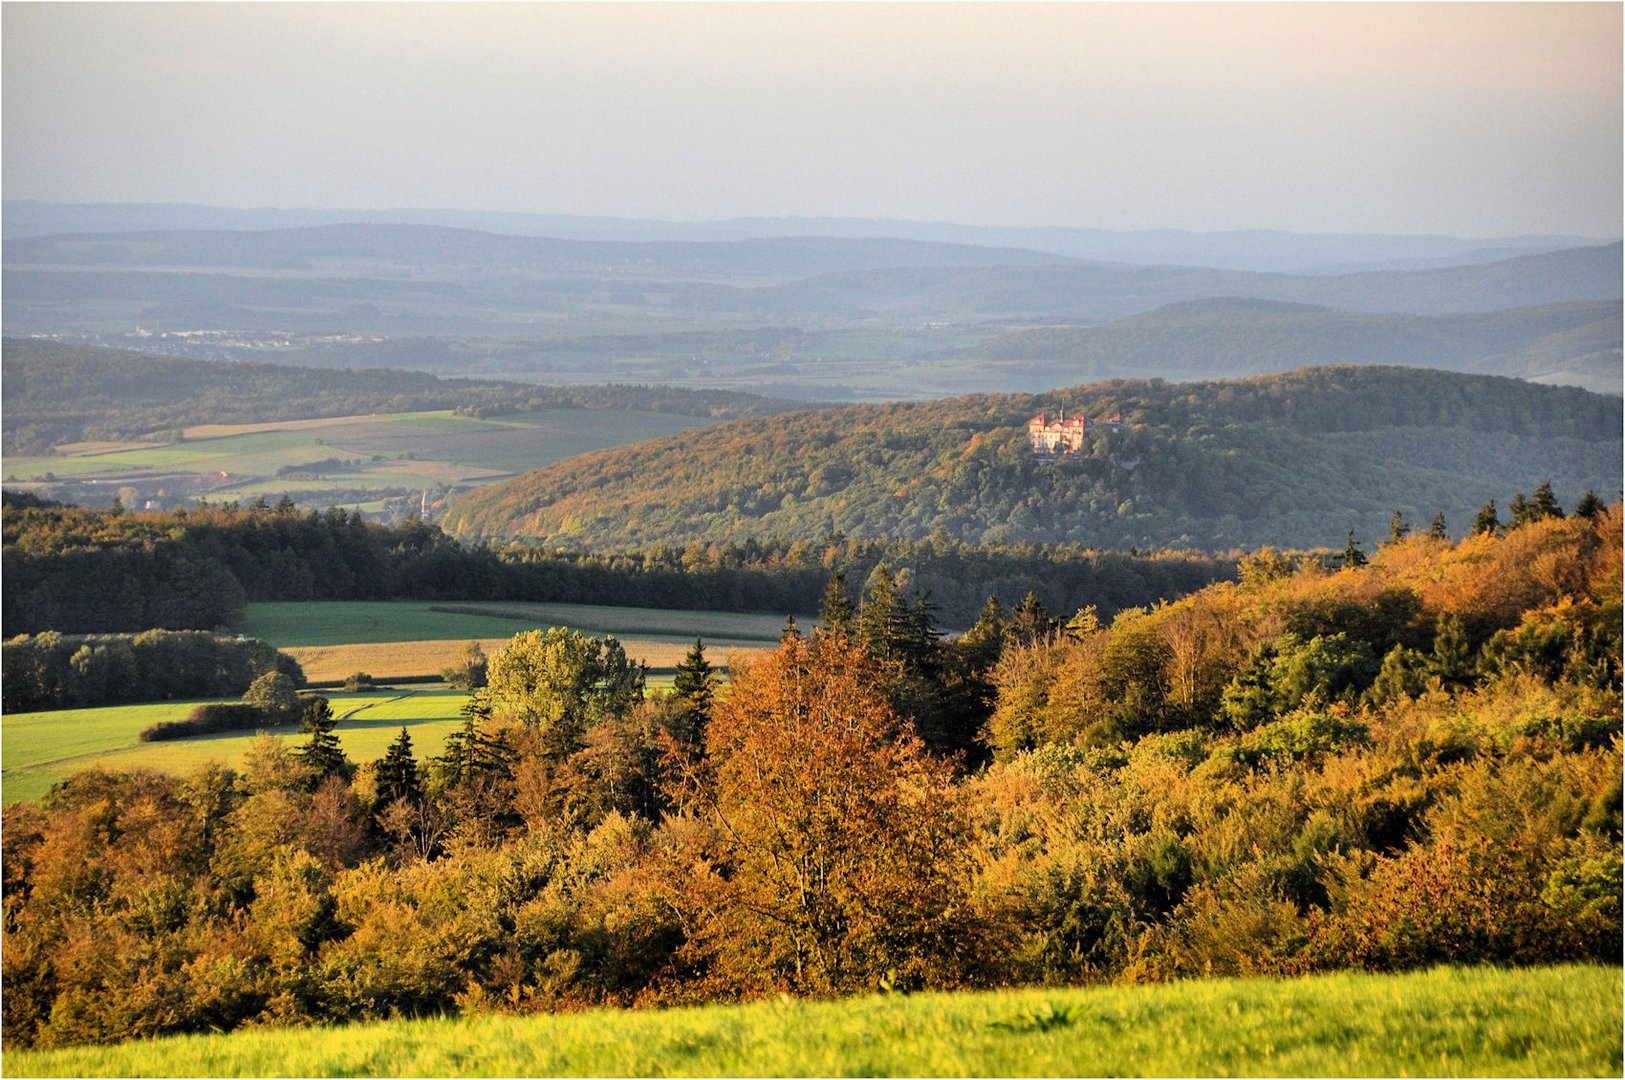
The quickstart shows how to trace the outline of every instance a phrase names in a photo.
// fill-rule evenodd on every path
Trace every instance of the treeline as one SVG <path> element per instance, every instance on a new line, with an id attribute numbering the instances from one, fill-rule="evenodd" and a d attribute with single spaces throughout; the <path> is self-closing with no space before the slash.
<path id="1" fill-rule="evenodd" d="M 1609 498 L 1616 492 L 1624 415 L 1619 398 L 1507 379 L 1400 368 L 1342 366 L 1237 381 L 1175 384 L 1117 381 L 1042 395 L 975 395 L 932 402 L 848 406 L 737 421 L 578 457 L 467 493 L 452 502 L 444 526 L 462 539 L 507 539 L 600 551 L 647 549 L 658 544 L 765 537 L 925 538 L 938 533 L 971 543 L 1074 543 L 1115 550 L 1176 548 L 1218 551 L 1267 545 L 1304 548 L 1332 545 L 1350 525 L 1372 538 L 1396 508 L 1421 521 L 1443 512 L 1458 536 L 1483 500 L 1551 478 L 1563 500 L 1574 500 L 1589 486 Z M 1051 459 L 1033 454 L 1026 426 L 1035 413 L 1060 409 L 1090 418 L 1122 416 L 1121 428 L 1091 430 L 1083 450 Z"/>
<path id="2" fill-rule="evenodd" d="M 551 387 L 437 376 L 417 371 L 382 368 L 338 370 L 254 362 L 204 361 L 43 341 L 6 339 L 0 352 L 7 389 L 7 423 L 0 437 L 0 449 L 12 454 L 49 455 L 56 445 L 91 440 L 179 440 L 181 430 L 192 426 L 451 409 L 470 415 L 487 416 L 551 409 L 627 410 L 722 418 L 764 414 L 806 406 L 737 392 L 620 385 Z"/>
<path id="3" fill-rule="evenodd" d="M 992 603 L 970 633 L 945 643 L 923 603 L 883 568 L 857 589 L 831 578 L 821 628 L 735 669 L 725 691 L 696 644 L 669 693 L 651 693 L 618 646 L 562 630 L 526 632 L 493 655 L 461 727 L 439 756 L 420 761 L 407 731 L 374 763 L 348 761 L 326 702 L 309 703 L 299 740 L 260 739 L 239 774 L 215 765 L 187 777 L 91 772 L 65 780 L 40 805 L 5 808 L 4 1035 L 9 1045 L 57 1045 L 261 1024 L 327 1023 L 448 1011 L 528 1011 L 813 995 L 1492 963 L 1618 962 L 1621 942 L 1621 509 L 1586 518 L 1549 515 L 1459 541 L 1402 535 L 1367 553 L 1351 545 L 1339 567 L 1265 552 L 1245 562 L 1241 579 L 1107 621 L 1086 610 L 1058 622 L 1029 599 L 1012 612 Z"/>
<path id="4" fill-rule="evenodd" d="M 53 631 L 18 635 L 1 644 L 3 707 L 6 712 L 94 706 L 242 694 L 261 676 L 281 674 L 292 685 L 301 685 L 305 678 L 296 660 L 260 640 L 223 637 L 200 631 L 175 631 L 156 629 L 132 635 L 66 635 Z"/>
<path id="5" fill-rule="evenodd" d="M 1234 573 L 1234 560 L 1185 553 L 1122 554 L 1064 546 L 963 544 L 939 538 L 922 541 L 716 542 L 605 556 L 511 545 L 499 550 L 462 547 L 434 526 L 412 520 L 396 528 L 368 522 L 341 509 L 300 515 L 290 508 L 237 511 L 209 508 L 132 514 L 64 506 L 7 493 L 3 509 L 4 621 L 12 631 L 106 632 L 150 627 L 213 628 L 234 625 L 248 601 L 431 599 L 557 601 L 704 610 L 785 612 L 816 610 L 828 575 L 837 568 L 859 583 L 882 561 L 909 572 L 913 586 L 929 593 L 948 625 L 967 626 L 989 594 L 1015 598 L 1032 591 L 1056 611 L 1093 604 L 1106 612 L 1183 594 Z"/>

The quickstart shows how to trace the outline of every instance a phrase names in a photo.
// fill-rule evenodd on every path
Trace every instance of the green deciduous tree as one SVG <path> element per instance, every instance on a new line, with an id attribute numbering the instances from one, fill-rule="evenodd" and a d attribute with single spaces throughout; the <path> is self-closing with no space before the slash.
<path id="1" fill-rule="evenodd" d="M 562 759 L 580 748 L 587 729 L 607 714 L 623 711 L 644 696 L 645 667 L 628 659 L 622 646 L 613 637 L 600 640 L 563 627 L 519 633 L 490 658 L 483 698 L 495 715 L 509 718 L 537 731 L 547 753 Z"/>

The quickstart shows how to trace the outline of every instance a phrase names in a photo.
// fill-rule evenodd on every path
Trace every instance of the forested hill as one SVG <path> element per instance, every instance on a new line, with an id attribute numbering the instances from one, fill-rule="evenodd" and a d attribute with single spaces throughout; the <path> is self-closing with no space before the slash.
<path id="1" fill-rule="evenodd" d="M 751 536 L 920 538 L 941 530 L 956 540 L 1079 542 L 1102 548 L 1342 546 L 1351 527 L 1369 543 L 1387 535 L 1394 510 L 1424 528 L 1438 512 L 1459 536 L 1486 500 L 1506 501 L 1550 478 L 1558 498 L 1572 504 L 1588 487 L 1611 499 L 1619 487 L 1622 411 L 1620 399 L 1503 378 L 1386 367 L 1336 367 L 1226 382 L 1172 384 L 1120 381 L 1034 395 L 976 395 L 925 403 L 849 406 L 743 420 L 566 461 L 477 491 L 453 504 L 444 525 L 463 539 L 515 537 L 600 550 Z M 1036 411 L 1062 408 L 1094 418 L 1122 414 L 1121 429 L 1091 431 L 1085 450 L 1049 462 L 1032 454 L 1025 425 Z"/>

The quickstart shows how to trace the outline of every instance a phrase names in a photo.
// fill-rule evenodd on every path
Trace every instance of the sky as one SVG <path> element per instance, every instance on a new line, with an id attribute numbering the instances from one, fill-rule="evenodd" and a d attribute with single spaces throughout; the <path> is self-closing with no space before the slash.
<path id="1" fill-rule="evenodd" d="M 1475 237 L 1558 232 L 1612 238 L 1622 233 L 1621 4 L 1052 3 L 90 4 L 0 4 L 0 180 L 5 198 L 73 202 L 189 202 L 238 207 L 441 208 L 698 220 L 760 215 L 898 218 L 982 225 L 1438 233 Z"/>

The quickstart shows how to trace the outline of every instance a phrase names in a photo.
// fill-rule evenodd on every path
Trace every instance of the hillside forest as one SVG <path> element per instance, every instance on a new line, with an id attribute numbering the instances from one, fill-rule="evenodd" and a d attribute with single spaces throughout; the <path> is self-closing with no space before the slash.
<path id="1" fill-rule="evenodd" d="M 306 698 L 299 736 L 261 738 L 240 773 L 215 764 L 188 776 L 92 771 L 65 780 L 40 804 L 4 808 L 4 1037 L 13 1048 L 442 1012 L 526 1011 L 942 988 L 1153 981 L 1202 975 L 1406 969 L 1440 963 L 1616 962 L 1621 949 L 1621 508 L 1589 500 L 1569 515 L 1547 495 L 1526 501 L 1513 528 L 1490 523 L 1459 541 L 1404 529 L 1331 562 L 1264 551 L 1241 559 L 1237 577 L 1157 605 L 1052 617 L 1034 597 L 1012 608 L 990 600 L 967 633 L 943 639 L 929 608 L 882 562 L 860 583 L 829 577 L 817 629 L 786 628 L 778 648 L 734 669 L 724 689 L 697 641 L 669 693 L 652 691 L 617 646 L 561 629 L 524 631 L 491 656 L 460 731 L 438 756 L 420 757 L 405 731 L 380 761 L 348 761 L 323 698 Z"/>
<path id="2" fill-rule="evenodd" d="M 1530 489 L 1547 479 L 1571 505 L 1589 487 L 1609 499 L 1618 493 L 1622 420 L 1621 399 L 1571 388 L 1537 386 L 1513 379 L 1388 367 L 1333 367 L 1225 382 L 1116 381 L 1042 395 L 975 395 L 937 401 L 843 406 L 734 421 L 662 439 L 580 456 L 469 492 L 453 501 L 442 524 L 462 540 L 517 539 L 600 552 L 744 537 L 948 538 L 970 542 L 1069 543 L 1116 549 L 1341 548 L 1348 527 L 1369 542 L 1383 535 L 1396 508 L 1415 523 L 1443 514 L 1454 535 L 1464 531 L 1489 494 Z M 1082 449 L 1057 456 L 1033 453 L 1027 423 L 1037 412 L 1070 416 L 1121 421 L 1091 428 Z"/>

